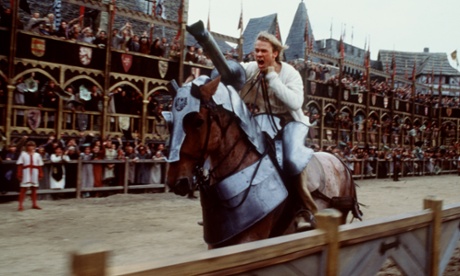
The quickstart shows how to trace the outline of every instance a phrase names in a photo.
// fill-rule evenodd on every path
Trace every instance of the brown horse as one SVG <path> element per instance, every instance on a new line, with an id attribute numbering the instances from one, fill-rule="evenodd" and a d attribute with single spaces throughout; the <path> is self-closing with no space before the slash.
<path id="1" fill-rule="evenodd" d="M 204 237 L 210 248 L 222 247 L 291 233 L 295 232 L 294 219 L 300 205 L 295 202 L 299 197 L 297 191 L 289 183 L 292 179 L 283 175 L 276 162 L 270 163 L 270 149 L 261 150 L 254 141 L 264 136 L 261 132 L 250 138 L 241 125 L 248 122 L 241 114 L 250 114 L 248 110 L 239 111 L 240 115 L 236 115 L 233 110 L 246 107 L 232 87 L 223 85 L 218 78 L 212 81 L 208 79 L 201 84 L 186 85 L 179 89 L 173 103 L 170 165 L 166 183 L 177 195 L 187 195 L 197 182 L 199 187 L 203 213 Z M 319 152 L 315 154 L 308 164 L 308 181 L 315 184 L 317 189 L 313 194 L 319 209 L 335 207 L 333 199 L 342 198 L 352 199 L 350 206 L 341 209 L 344 224 L 349 211 L 353 211 L 354 216 L 360 218 L 360 213 L 356 197 L 355 185 L 350 173 L 344 164 L 333 155 Z M 281 182 L 282 189 L 271 184 L 258 188 L 266 177 Z M 206 159 L 209 165 L 209 174 L 200 173 Z M 247 170 L 251 168 L 245 181 L 238 181 Z M 253 215 L 261 203 L 266 204 L 257 215 Z M 216 190 L 215 187 L 223 184 L 231 186 Z M 284 197 L 283 188 L 289 196 Z M 279 202 L 275 207 L 271 201 Z M 252 195 L 257 198 L 251 201 Z M 268 166 L 262 165 L 268 162 Z"/>

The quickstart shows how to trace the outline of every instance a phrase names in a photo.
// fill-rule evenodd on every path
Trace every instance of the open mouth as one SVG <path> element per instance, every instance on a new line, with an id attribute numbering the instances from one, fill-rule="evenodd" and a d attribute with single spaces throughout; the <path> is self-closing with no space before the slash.
<path id="1" fill-rule="evenodd" d="M 265 64 L 264 60 L 258 59 L 257 62 L 259 66 L 260 67 L 264 65 Z"/>

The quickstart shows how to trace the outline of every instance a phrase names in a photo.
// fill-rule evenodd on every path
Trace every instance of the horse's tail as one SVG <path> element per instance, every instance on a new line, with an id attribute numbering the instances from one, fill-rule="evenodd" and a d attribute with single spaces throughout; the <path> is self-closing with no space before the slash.
<path id="1" fill-rule="evenodd" d="M 349 205 L 349 211 L 351 211 L 353 216 L 352 220 L 355 218 L 360 220 L 361 222 L 363 214 L 361 210 L 360 209 L 360 205 L 361 205 L 358 201 L 356 187 L 358 186 L 353 178 L 352 172 L 351 172 L 350 168 L 346 165 L 342 159 L 335 155 L 334 155 L 342 164 L 345 168 L 347 172 L 346 176 L 347 178 L 347 182 L 352 184 L 348 187 L 351 199 L 351 205 Z"/>

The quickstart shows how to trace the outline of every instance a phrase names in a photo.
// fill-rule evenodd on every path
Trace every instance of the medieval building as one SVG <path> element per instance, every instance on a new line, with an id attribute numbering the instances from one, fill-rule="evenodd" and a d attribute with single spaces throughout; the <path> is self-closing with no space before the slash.
<path id="1" fill-rule="evenodd" d="M 103 136 L 118 136 L 128 140 L 138 137 L 155 141 L 166 141 L 169 132 L 160 114 L 170 103 L 169 83 L 173 80 L 180 84 L 191 75 L 211 73 L 212 66 L 186 61 L 187 46 L 200 47 L 186 32 L 188 1 L 94 1 L 69 0 L 65 1 L 29 1 L 18 1 L 11 15 L 3 14 L 1 18 L 15 20 L 0 28 L 1 43 L 0 50 L 0 72 L 3 94 L 1 99 L 0 130 L 8 143 L 26 135 L 39 139 L 52 135 L 75 137 L 81 132 L 90 132 Z M 430 147 L 459 140 L 459 72 L 449 65 L 446 53 L 410 52 L 379 50 L 378 60 L 370 60 L 370 51 L 333 39 L 315 39 L 305 3 L 300 1 L 285 43 L 288 47 L 284 54 L 285 60 L 293 64 L 305 78 L 305 110 L 311 117 L 315 127 L 308 138 L 309 142 L 324 146 L 330 146 L 345 142 L 363 146 L 404 145 L 411 146 L 418 140 Z M 159 56 L 81 42 L 75 39 L 66 39 L 32 31 L 28 25 L 34 12 L 40 12 L 40 19 L 50 13 L 68 22 L 75 19 L 84 27 L 90 27 L 94 33 L 105 31 L 109 42 L 115 38 L 114 30 L 122 31 L 128 22 L 131 31 L 139 37 L 146 36 L 151 42 L 165 37 L 169 51 L 173 43 L 178 49 L 174 57 L 167 55 Z M 250 19 L 240 39 L 213 33 L 222 52 L 233 58 L 249 59 L 256 34 L 265 29 L 282 40 L 276 13 L 262 17 Z M 45 106 L 35 101 L 50 89 L 57 98 Z M 83 106 L 71 100 L 77 95 L 83 99 L 97 99 L 96 103 Z M 409 131 L 416 128 L 429 130 L 416 132 L 416 136 L 408 137 Z M 124 97 L 114 96 L 118 90 L 123 91 Z M 9 7 L 10 1 L 2 0 L 3 7 Z M 237 49 L 232 48 L 229 43 L 237 44 Z M 440 134 L 449 132 L 448 139 Z M 54 3 L 61 3 L 59 10 Z"/>

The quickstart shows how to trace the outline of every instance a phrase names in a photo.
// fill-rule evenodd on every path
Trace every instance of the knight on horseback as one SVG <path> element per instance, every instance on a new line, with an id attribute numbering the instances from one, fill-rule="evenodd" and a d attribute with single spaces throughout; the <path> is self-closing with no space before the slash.
<path id="1" fill-rule="evenodd" d="M 308 132 L 309 118 L 303 113 L 302 109 L 304 98 L 304 91 L 302 79 L 298 71 L 291 65 L 282 61 L 282 55 L 285 48 L 275 36 L 266 32 L 261 32 L 255 41 L 254 54 L 255 61 L 240 64 L 246 71 L 247 80 L 240 93 L 241 98 L 251 108 L 257 110 L 258 114 L 268 114 L 268 123 L 261 123 L 265 131 L 270 132 L 276 146 L 278 141 L 282 148 L 284 160 L 281 165 L 284 172 L 289 174 L 298 192 L 301 209 L 296 218 L 297 231 L 302 231 L 316 227 L 314 216 L 318 208 L 308 188 L 306 179 L 306 165 L 313 155 L 313 150 L 305 146 L 305 139 Z"/>

